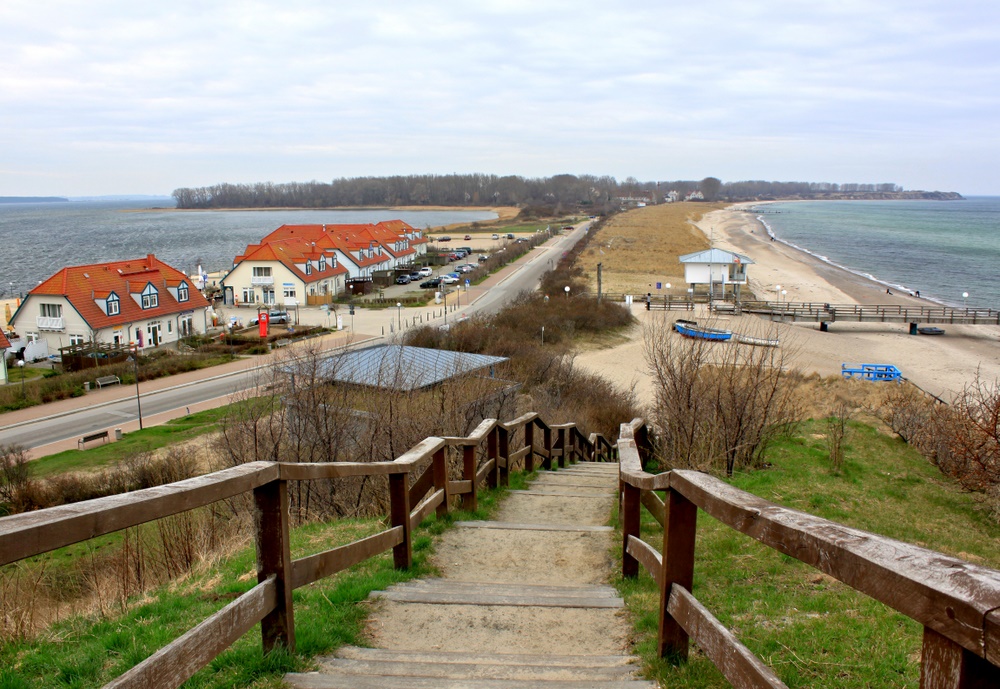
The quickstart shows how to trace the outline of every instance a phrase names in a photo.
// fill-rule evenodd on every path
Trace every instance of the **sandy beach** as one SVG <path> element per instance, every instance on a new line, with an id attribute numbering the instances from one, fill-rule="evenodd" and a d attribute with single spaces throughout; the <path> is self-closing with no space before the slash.
<path id="1" fill-rule="evenodd" d="M 718 319 L 720 326 L 751 334 L 774 327 L 784 346 L 792 350 L 791 366 L 807 373 L 815 372 L 823 376 L 839 376 L 842 362 L 886 363 L 898 366 L 905 377 L 925 390 L 948 401 L 974 377 L 978 368 L 986 381 L 1000 380 L 1000 326 L 945 326 L 945 336 L 909 336 L 907 323 L 834 323 L 826 333 L 815 323 L 773 324 L 751 315 Z M 920 303 L 917 298 L 902 294 L 886 294 L 886 287 L 831 265 L 779 241 L 772 242 L 754 216 L 735 206 L 706 214 L 697 225 L 707 236 L 714 236 L 714 246 L 748 255 L 755 263 L 747 268 L 751 289 L 762 298 L 776 299 L 775 285 L 788 292 L 781 299 L 809 302 L 875 304 Z M 582 352 L 575 361 L 584 368 L 603 373 L 622 383 L 635 382 L 642 403 L 651 400 L 652 388 L 643 362 L 641 326 L 632 330 L 632 341 L 612 349 Z M 647 312 L 639 302 L 631 308 L 641 325 L 664 316 L 664 312 Z M 667 312 L 667 321 L 684 316 L 682 312 Z M 705 319 L 708 315 L 697 311 L 694 317 Z"/>

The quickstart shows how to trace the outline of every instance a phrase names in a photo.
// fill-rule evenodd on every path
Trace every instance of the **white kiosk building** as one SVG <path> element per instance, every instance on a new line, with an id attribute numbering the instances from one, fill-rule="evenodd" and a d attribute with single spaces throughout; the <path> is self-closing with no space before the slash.
<path id="1" fill-rule="evenodd" d="M 747 284 L 746 266 L 755 262 L 747 256 L 715 248 L 680 256 L 679 260 L 684 265 L 685 279 L 693 291 L 699 285 L 707 285 L 710 300 L 724 299 L 729 285 L 736 301 L 740 301 L 741 286 Z"/>

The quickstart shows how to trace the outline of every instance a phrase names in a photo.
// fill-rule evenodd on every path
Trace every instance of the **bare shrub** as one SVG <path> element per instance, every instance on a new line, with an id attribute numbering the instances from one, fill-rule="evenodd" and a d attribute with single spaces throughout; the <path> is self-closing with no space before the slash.
<path id="1" fill-rule="evenodd" d="M 718 343 L 702 339 L 685 339 L 673 333 L 669 319 L 661 318 L 644 327 L 644 354 L 647 365 L 654 378 L 655 400 L 652 418 L 661 438 L 660 459 L 667 466 L 721 471 L 730 476 L 734 470 L 762 466 L 764 452 L 774 439 L 786 432 L 793 419 L 791 387 L 785 383 L 782 370 L 786 362 L 783 349 L 739 344 L 734 342 Z"/>
<path id="2" fill-rule="evenodd" d="M 19 445 L 0 445 L 0 502 L 7 504 L 11 511 L 18 512 L 30 508 L 31 482 L 30 470 L 28 464 L 29 458 L 27 450 Z"/>
<path id="3" fill-rule="evenodd" d="M 848 425 L 851 415 L 850 408 L 843 400 L 839 400 L 836 404 L 832 415 L 828 417 L 826 422 L 827 430 L 826 441 L 831 467 L 834 472 L 840 472 L 843 466 L 844 454 L 844 445 L 847 439 Z"/>

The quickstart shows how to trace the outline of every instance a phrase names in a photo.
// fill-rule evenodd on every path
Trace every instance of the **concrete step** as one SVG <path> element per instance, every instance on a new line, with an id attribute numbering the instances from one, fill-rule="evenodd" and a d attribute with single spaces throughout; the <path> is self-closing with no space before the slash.
<path id="1" fill-rule="evenodd" d="M 348 675 L 340 676 L 315 673 L 285 674 L 286 686 L 296 689 L 641 689 L 656 689 L 658 685 L 654 682 L 641 680 L 554 680 L 455 679 L 419 677 L 397 677 Z"/>
<path id="2" fill-rule="evenodd" d="M 591 526 L 585 525 L 538 524 L 513 522 L 479 521 L 456 522 L 455 526 L 463 528 L 503 529 L 514 530 L 555 531 L 580 532 L 608 532 L 613 531 L 613 527 L 595 525 Z"/>
<path id="3" fill-rule="evenodd" d="M 455 582 L 443 579 L 429 579 L 417 584 L 403 584 L 395 585 L 384 591 L 371 592 L 370 597 L 403 603 L 531 607 L 594 608 L 616 609 L 623 607 L 623 601 L 612 587 L 604 585 L 562 586 L 551 586 L 465 582 Z"/>

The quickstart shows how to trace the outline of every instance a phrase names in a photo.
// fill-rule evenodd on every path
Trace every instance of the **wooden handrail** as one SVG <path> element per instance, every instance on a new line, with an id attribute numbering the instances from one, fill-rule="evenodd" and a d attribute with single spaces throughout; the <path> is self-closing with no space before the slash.
<path id="1" fill-rule="evenodd" d="M 784 687 L 775 675 L 755 658 L 692 597 L 690 592 L 694 561 L 695 515 L 699 508 L 726 525 L 778 551 L 810 565 L 924 625 L 921 687 L 968 689 L 983 686 L 1000 686 L 1000 571 L 988 568 L 771 503 L 704 473 L 681 469 L 654 475 L 643 471 L 635 436 L 640 434 L 636 421 L 622 425 L 618 443 L 622 497 L 623 577 L 636 576 L 640 563 L 659 583 L 661 594 L 659 647 L 661 655 L 685 659 L 690 636 L 735 687 Z M 641 539 L 639 512 L 643 504 L 664 527 L 662 555 Z M 664 502 L 653 491 L 667 490 Z"/>

